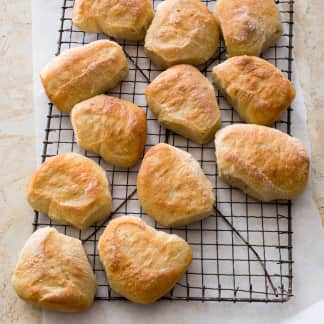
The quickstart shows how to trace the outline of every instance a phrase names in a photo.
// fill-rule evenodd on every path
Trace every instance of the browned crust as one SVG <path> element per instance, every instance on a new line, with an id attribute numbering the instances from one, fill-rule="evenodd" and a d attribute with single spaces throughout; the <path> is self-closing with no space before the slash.
<path id="1" fill-rule="evenodd" d="M 292 84 L 282 72 L 274 66 L 261 58 L 250 56 L 238 56 L 229 59 L 213 68 L 212 75 L 216 86 L 224 95 L 237 111 L 242 119 L 247 122 L 264 125 L 270 125 L 277 121 L 288 108 L 295 97 L 295 90 Z"/>
<path id="2" fill-rule="evenodd" d="M 210 181 L 204 174 L 198 162 L 188 153 L 184 151 L 167 144 L 158 144 L 151 148 L 145 155 L 140 168 L 137 179 L 137 194 L 144 211 L 159 223 L 165 226 L 179 226 L 188 224 L 206 217 L 212 214 L 213 206 L 215 199 Z"/>
<path id="3" fill-rule="evenodd" d="M 256 125 L 236 124 L 224 128 L 217 133 L 215 142 L 217 163 L 220 178 L 247 193 L 253 197 L 260 200 L 267 201 L 278 199 L 294 199 L 303 192 L 307 182 L 309 171 L 309 159 L 305 147 L 301 141 L 275 129 L 263 126 Z"/>
<path id="4" fill-rule="evenodd" d="M 58 233 L 56 229 L 47 227 L 34 232 L 27 242 L 22 250 L 12 279 L 12 283 L 18 295 L 26 301 L 40 307 L 58 311 L 71 312 L 83 311 L 91 306 L 93 302 L 96 289 L 96 280 L 81 243 L 78 239 L 72 238 Z"/>
<path id="5" fill-rule="evenodd" d="M 117 43 L 106 40 L 98 40 L 84 46 L 67 50 L 49 62 L 42 70 L 40 74 L 42 83 L 47 95 L 53 104 L 60 110 L 65 112 L 69 112 L 75 104 L 96 95 L 101 94 L 116 86 L 119 82 L 127 76 L 128 72 L 128 66 L 126 58 L 122 49 Z"/>
<path id="6" fill-rule="evenodd" d="M 74 25 L 86 32 L 97 33 L 101 33 L 102 32 L 110 36 L 128 40 L 143 40 L 147 30 L 153 18 L 154 14 L 153 8 L 150 0 L 99 0 L 95 1 L 91 0 L 76 0 L 74 5 L 72 18 Z"/>
<path id="7" fill-rule="evenodd" d="M 183 64 L 171 67 L 162 73 L 146 88 L 145 95 L 149 106 L 152 111 L 157 117 L 162 126 L 166 127 L 179 134 L 201 144 L 208 143 L 213 139 L 216 132 L 221 125 L 221 117 L 214 90 L 209 80 L 202 75 L 199 70 L 192 66 Z"/>
<path id="8" fill-rule="evenodd" d="M 206 6 L 198 0 L 167 0 L 159 4 L 154 18 L 146 34 L 144 47 L 146 53 L 156 66 L 166 68 L 172 65 L 184 63 L 187 64 L 198 65 L 204 63 L 216 52 L 219 42 L 219 35 L 216 20 Z"/>
<path id="9" fill-rule="evenodd" d="M 130 300 L 134 302 L 145 304 L 153 303 L 167 293 L 186 270 L 190 264 L 192 259 L 192 254 L 190 246 L 184 240 L 177 236 L 158 231 L 144 223 L 141 219 L 131 216 L 124 216 L 113 220 L 109 223 L 99 240 L 98 247 L 100 258 L 105 268 L 110 285 L 114 290 Z"/>
<path id="10" fill-rule="evenodd" d="M 250 0 L 218 0 L 215 9 L 215 15 L 221 29 L 222 35 L 225 41 L 227 52 L 229 56 L 248 55 L 253 55 L 258 56 L 269 47 L 274 45 L 278 41 L 282 34 L 283 30 L 280 18 L 280 13 L 276 5 L 273 0 L 264 0 L 260 1 Z"/>
<path id="11" fill-rule="evenodd" d="M 77 104 L 72 110 L 71 115 L 71 119 L 79 147 L 96 152 L 108 162 L 120 167 L 127 168 L 134 166 L 142 155 L 146 139 L 146 116 L 144 110 L 132 103 L 118 98 L 104 95 L 100 95 Z"/>
<path id="12" fill-rule="evenodd" d="M 48 159 L 34 172 L 26 187 L 27 200 L 34 209 L 47 214 L 51 218 L 60 223 L 67 224 L 83 229 L 100 220 L 110 214 L 112 206 L 112 200 L 107 179 L 104 170 L 93 161 L 81 155 L 74 153 L 63 153 Z"/>

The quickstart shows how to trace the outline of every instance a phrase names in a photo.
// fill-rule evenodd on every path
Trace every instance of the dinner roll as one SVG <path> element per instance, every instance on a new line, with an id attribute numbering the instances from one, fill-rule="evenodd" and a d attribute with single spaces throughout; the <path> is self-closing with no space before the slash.
<path id="1" fill-rule="evenodd" d="M 179 134 L 190 139 L 195 142 L 202 144 L 210 142 L 214 137 L 216 131 L 221 125 L 221 117 L 214 90 L 208 79 L 203 76 L 198 69 L 192 66 L 183 64 L 174 66 L 161 73 L 146 89 L 145 94 L 149 107 L 157 117 L 162 126 L 166 127 Z"/>
<path id="2" fill-rule="evenodd" d="M 103 263 L 108 279 L 110 287 L 121 295 L 134 302 L 144 304 L 152 303 L 163 296 L 171 289 L 186 270 L 190 264 L 192 259 L 192 252 L 190 247 L 186 241 L 174 234 L 168 234 L 157 230 L 147 225 L 139 218 L 132 216 L 124 216 L 113 220 L 109 223 L 99 240 L 98 247 L 101 262 Z"/>
<path id="3" fill-rule="evenodd" d="M 58 233 L 56 229 L 47 227 L 38 230 L 32 234 L 25 244 L 20 254 L 16 268 L 12 278 L 12 283 L 17 295 L 27 302 L 39 307 L 57 311 L 70 312 L 82 311 L 90 307 L 93 302 L 96 290 L 96 279 L 88 260 L 84 249 L 79 239 L 74 238 Z"/>
<path id="4" fill-rule="evenodd" d="M 273 0 L 218 0 L 215 9 L 215 15 L 219 25 L 224 39 L 228 56 L 247 55 L 259 56 L 263 51 L 272 46 L 278 41 L 282 34 L 283 30 L 280 18 L 280 13 L 276 5 Z"/>
<path id="5" fill-rule="evenodd" d="M 111 213 L 112 201 L 108 182 L 104 171 L 100 166 L 90 159 L 75 153 L 63 153 L 48 159 L 35 171 L 27 185 L 27 199 L 33 209 L 43 213 L 47 213 L 49 217 L 59 223 L 72 225 L 80 229 L 84 229 L 96 222 L 103 219 Z"/>
<path id="6" fill-rule="evenodd" d="M 78 104 L 72 109 L 71 118 L 78 145 L 87 150 L 93 151 L 100 155 L 108 162 L 120 167 L 127 168 L 136 164 L 142 154 L 146 140 L 146 116 L 144 110 L 132 103 L 121 99 L 104 95 L 99 95 Z"/>
<path id="7" fill-rule="evenodd" d="M 288 109 L 295 96 L 295 91 L 292 84 L 283 73 L 274 66 L 266 61 L 260 58 L 252 56 L 238 56 L 229 59 L 213 68 L 212 75 L 216 86 L 236 110 L 244 121 L 257 124 L 269 125 L 280 119 L 281 115 Z"/>
<path id="8" fill-rule="evenodd" d="M 242 124 L 235 124 L 224 128 L 217 132 L 215 141 L 218 172 L 220 178 L 231 185 L 240 189 L 244 192 L 258 200 L 267 201 L 278 199 L 293 199 L 303 192 L 307 182 L 309 170 L 309 159 L 305 147 L 301 141 L 275 129 L 263 126 Z"/>
<path id="9" fill-rule="evenodd" d="M 198 0 L 164 0 L 158 7 L 154 18 L 151 25 L 148 30 L 145 39 L 145 52 L 153 62 L 157 66 L 164 68 L 177 64 L 182 63 L 197 65 L 204 63 L 216 52 L 219 42 L 219 35 L 216 20 L 206 6 Z"/>
<path id="10" fill-rule="evenodd" d="M 198 162 L 193 158 L 191 154 L 167 144 L 160 143 L 151 148 L 145 155 L 140 168 L 137 179 L 137 193 L 139 201 L 145 212 L 163 226 L 179 226 L 188 224 L 202 219 L 212 214 L 213 208 L 215 201 L 212 185 L 208 179 L 204 174 Z"/>
<path id="11" fill-rule="evenodd" d="M 48 97 L 55 106 L 60 110 L 64 112 L 69 112 L 75 104 L 96 95 L 104 93 L 110 89 L 114 88 L 119 82 L 127 76 L 128 72 L 128 66 L 126 58 L 122 49 L 117 43 L 106 40 L 98 40 L 84 46 L 67 50 L 49 62 L 42 70 L 40 74 L 42 83 Z"/>
<path id="12" fill-rule="evenodd" d="M 95 33 L 100 33 L 102 32 L 110 36 L 128 40 L 140 40 L 144 39 L 147 29 L 151 22 L 154 14 L 151 2 L 150 0 L 99 0 L 95 1 L 91 0 L 76 0 L 74 5 L 72 21 L 80 29 L 86 32 Z"/>

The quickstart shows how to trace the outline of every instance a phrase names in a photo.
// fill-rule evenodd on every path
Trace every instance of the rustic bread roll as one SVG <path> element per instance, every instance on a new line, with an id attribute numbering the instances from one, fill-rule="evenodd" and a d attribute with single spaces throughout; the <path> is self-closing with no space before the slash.
<path id="1" fill-rule="evenodd" d="M 84 229 L 96 222 L 103 219 L 111 213 L 112 201 L 108 182 L 104 170 L 92 160 L 76 153 L 63 153 L 48 159 L 34 172 L 27 186 L 27 199 L 33 209 L 48 214 L 49 217 L 59 223 L 72 225 L 80 229 Z"/>
<path id="2" fill-rule="evenodd" d="M 250 56 L 236 56 L 214 67 L 212 71 L 212 75 L 216 86 L 222 93 L 236 110 L 244 121 L 257 124 L 269 125 L 280 119 L 281 115 L 288 109 L 295 96 L 295 91 L 291 82 L 287 79 L 283 73 L 274 66 L 261 58 Z"/>
<path id="3" fill-rule="evenodd" d="M 100 95 L 77 104 L 72 110 L 71 118 L 78 145 L 83 148 L 95 152 L 101 156 L 108 162 L 120 167 L 126 168 L 131 167 L 136 164 L 142 154 L 146 140 L 146 116 L 144 110 L 130 102 L 113 97 L 104 95 Z"/>
<path id="4" fill-rule="evenodd" d="M 145 155 L 140 168 L 137 179 L 137 193 L 139 201 L 145 212 L 159 223 L 165 226 L 177 226 L 186 225 L 204 218 L 212 214 L 215 199 L 211 183 L 204 174 L 198 162 L 193 158 L 191 154 L 167 144 L 158 144 L 151 148 Z"/>
<path id="5" fill-rule="evenodd" d="M 228 56 L 249 55 L 259 56 L 263 51 L 272 46 L 278 41 L 282 34 L 283 30 L 280 18 L 280 13 L 276 5 L 273 0 L 224 0 L 218 0 L 215 9 L 215 15 L 221 30 L 225 43 Z"/>
<path id="6" fill-rule="evenodd" d="M 127 76 L 128 72 L 128 66 L 126 58 L 122 49 L 117 43 L 106 40 L 98 40 L 84 46 L 67 50 L 49 62 L 42 70 L 40 74 L 42 83 L 47 95 L 53 104 L 60 110 L 64 112 L 69 112 L 75 104 L 96 95 L 104 93 L 110 89 L 114 88 L 119 82 Z"/>
<path id="7" fill-rule="evenodd" d="M 263 126 L 242 124 L 236 124 L 224 128 L 217 132 L 215 141 L 217 162 L 219 177 L 226 182 L 239 189 L 258 200 L 267 201 L 278 199 L 293 199 L 303 192 L 308 179 L 309 167 L 309 160 L 304 146 L 301 141 L 275 129 Z"/>
<path id="8" fill-rule="evenodd" d="M 100 33 L 102 32 L 110 36 L 128 40 L 143 40 L 154 15 L 152 5 L 150 0 L 99 0 L 95 1 L 91 0 L 76 0 L 74 5 L 72 21 L 80 29 L 86 32 L 95 33 Z"/>
<path id="9" fill-rule="evenodd" d="M 147 225 L 139 218 L 132 216 L 124 216 L 113 220 L 109 223 L 99 240 L 98 247 L 100 258 L 106 271 L 110 287 L 121 295 L 134 302 L 144 304 L 152 303 L 163 296 L 171 289 L 186 270 L 190 264 L 192 259 L 192 252 L 190 247 L 185 240 L 173 234 L 171 235 L 155 229 Z"/>
<path id="10" fill-rule="evenodd" d="M 57 311 L 70 312 L 82 311 L 90 307 L 93 302 L 96 290 L 96 279 L 88 260 L 85 252 L 80 240 L 58 233 L 55 228 L 46 227 L 38 230 L 32 234 L 25 244 L 20 254 L 16 268 L 12 278 L 12 283 L 17 295 L 27 302 L 39 307 Z"/>
<path id="11" fill-rule="evenodd" d="M 221 117 L 214 90 L 208 79 L 203 76 L 198 69 L 189 65 L 176 65 L 163 72 L 146 88 L 145 95 L 149 106 L 152 111 L 157 117 L 160 124 L 165 127 L 170 129 L 175 132 L 194 141 L 202 144 L 210 142 L 214 137 L 216 131 L 221 125 Z"/>
<path id="12" fill-rule="evenodd" d="M 182 63 L 197 65 L 204 63 L 216 52 L 219 42 L 219 35 L 216 20 L 206 6 L 198 0 L 167 0 L 159 4 L 154 18 L 151 25 L 148 30 L 145 39 L 145 52 L 153 62 L 157 66 L 164 68 L 177 64 Z"/>

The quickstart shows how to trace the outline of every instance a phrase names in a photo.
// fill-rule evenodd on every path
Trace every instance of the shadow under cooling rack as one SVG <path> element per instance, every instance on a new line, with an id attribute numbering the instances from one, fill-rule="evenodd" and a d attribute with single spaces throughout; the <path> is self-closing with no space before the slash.
<path id="1" fill-rule="evenodd" d="M 206 175 L 214 185 L 217 202 L 214 215 L 192 225 L 178 228 L 165 228 L 160 226 L 143 212 L 138 202 L 136 194 L 136 177 L 140 162 L 134 168 L 125 170 L 107 164 L 95 154 L 82 150 L 77 146 L 68 114 L 59 112 L 53 105 L 49 104 L 43 147 L 42 160 L 60 153 L 70 151 L 81 153 L 96 161 L 105 169 L 111 186 L 114 212 L 105 222 L 91 226 L 88 230 L 80 231 L 69 226 L 56 224 L 45 215 L 36 212 L 34 224 L 35 229 L 45 226 L 54 226 L 61 232 L 81 239 L 87 252 L 98 282 L 96 300 L 117 300 L 124 299 L 110 289 L 98 255 L 97 242 L 109 219 L 125 214 L 132 214 L 144 219 L 144 221 L 158 229 L 177 234 L 187 240 L 193 251 L 193 260 L 191 266 L 174 288 L 164 299 L 172 300 L 201 301 L 266 302 L 286 302 L 292 295 L 292 250 L 291 205 L 290 201 L 279 201 L 264 203 L 256 201 L 224 183 L 218 179 L 213 144 L 199 145 L 172 133 L 161 127 L 149 110 L 146 103 L 144 93 L 146 87 L 161 71 L 153 66 L 143 51 L 143 43 L 116 40 L 124 49 L 129 65 L 129 76 L 108 94 L 133 102 L 146 111 L 148 123 L 148 133 L 145 151 L 159 142 L 166 142 L 191 153 L 199 162 Z M 278 44 L 264 53 L 263 57 L 283 71 L 291 80 L 292 68 L 292 47 L 293 1 L 281 0 L 276 2 L 280 10 L 285 32 Z M 63 0 L 57 55 L 69 48 L 81 46 L 97 39 L 109 38 L 101 34 L 89 34 L 80 31 L 73 26 L 71 18 L 74 0 Z M 238 116 L 216 90 L 218 102 L 221 110 L 223 126 L 241 121 Z M 211 81 L 211 68 L 226 59 L 224 47 L 221 42 L 219 52 L 208 62 L 199 68 Z M 289 134 L 291 108 L 274 126 Z M 203 1 L 212 11 L 217 1 Z M 155 9 L 159 1 L 153 1 Z"/>

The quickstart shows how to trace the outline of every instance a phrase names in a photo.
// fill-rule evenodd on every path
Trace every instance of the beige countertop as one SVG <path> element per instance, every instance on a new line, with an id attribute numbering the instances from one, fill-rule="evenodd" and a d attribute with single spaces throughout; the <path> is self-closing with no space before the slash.
<path id="1" fill-rule="evenodd" d="M 11 286 L 10 279 L 17 258 L 17 254 L 24 242 L 31 232 L 33 215 L 24 198 L 24 188 L 26 180 L 36 164 L 32 95 L 31 24 L 31 1 L 22 0 L 12 1 L 0 0 L 2 12 L 0 26 L 1 83 L 0 88 L 0 100 L 1 104 L 0 115 L 0 212 L 0 254 L 1 266 L 0 289 L 0 323 L 37 323 L 40 319 L 40 312 L 21 301 L 17 298 Z"/>
<path id="2" fill-rule="evenodd" d="M 0 280 L 0 323 L 39 323 L 41 319 L 39 311 L 19 300 L 16 296 L 10 284 L 10 278 L 17 258 L 17 254 L 32 230 L 33 213 L 25 201 L 24 192 L 25 183 L 36 165 L 35 152 L 35 140 L 32 95 L 31 24 L 31 0 L 0 0 L 2 11 L 0 33 L 1 73 L 0 100 L 1 104 L 0 117 L 0 154 L 1 158 L 0 179 L 0 209 L 1 213 L 0 224 L 0 254 L 2 270 Z M 308 123 L 309 135 L 312 145 L 313 188 L 315 200 L 324 213 L 324 114 L 320 113 L 324 106 L 324 1 L 320 0 L 307 1 L 303 0 L 296 0 L 295 9 L 295 36 L 294 40 L 297 71 L 302 87 L 308 114 Z"/>
<path id="3" fill-rule="evenodd" d="M 295 49 L 294 53 L 296 60 L 298 76 L 302 86 L 305 103 L 307 109 L 308 129 L 308 134 L 312 149 L 312 182 L 314 199 L 320 210 L 322 220 L 324 217 L 324 124 L 324 2 L 321 0 L 315 0 L 311 1 L 297 0 L 295 6 L 295 41 L 294 39 Z"/>

